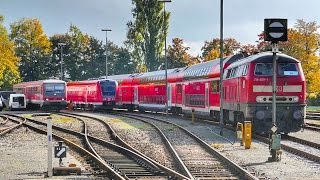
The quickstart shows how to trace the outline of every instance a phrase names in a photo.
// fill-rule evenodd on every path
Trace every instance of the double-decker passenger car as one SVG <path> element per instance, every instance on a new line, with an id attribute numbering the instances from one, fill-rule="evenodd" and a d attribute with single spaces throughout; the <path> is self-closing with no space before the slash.
<path id="1" fill-rule="evenodd" d="M 113 80 L 107 79 L 100 79 L 96 80 L 76 81 L 71 82 L 67 82 L 67 100 L 71 102 L 77 107 L 84 108 L 88 108 L 92 110 L 101 109 L 113 109 L 115 106 L 115 95 L 117 84 L 117 82 Z"/>
<path id="2" fill-rule="evenodd" d="M 234 124 L 248 120 L 253 122 L 253 128 L 255 132 L 264 133 L 268 133 L 271 127 L 271 111 L 272 93 L 271 89 L 272 81 L 272 52 L 267 52 L 245 57 L 241 54 L 225 58 L 223 61 L 224 76 L 223 81 L 223 107 L 224 121 L 233 123 Z M 218 59 L 188 67 L 168 70 L 168 106 L 173 113 L 190 115 L 193 111 L 195 115 L 219 120 L 220 108 L 220 60 Z M 304 120 L 305 114 L 305 102 L 306 98 L 305 87 L 305 78 L 299 61 L 280 52 L 277 56 L 277 96 L 276 100 L 277 106 L 277 125 L 280 133 L 285 133 L 294 132 L 300 130 Z M 155 111 L 164 111 L 166 99 L 166 93 L 164 71 L 156 71 L 139 74 L 110 76 L 109 78 L 117 80 L 119 84 L 116 97 L 116 104 L 129 109 L 138 109 L 142 111 L 150 110 Z"/>
<path id="3" fill-rule="evenodd" d="M 40 108 L 46 110 L 58 110 L 65 109 L 66 107 L 66 84 L 64 81 L 58 80 L 54 80 L 50 79 L 48 80 L 44 80 L 20 83 L 13 86 L 13 90 L 17 93 L 24 94 L 26 99 L 27 107 L 30 108 Z"/>

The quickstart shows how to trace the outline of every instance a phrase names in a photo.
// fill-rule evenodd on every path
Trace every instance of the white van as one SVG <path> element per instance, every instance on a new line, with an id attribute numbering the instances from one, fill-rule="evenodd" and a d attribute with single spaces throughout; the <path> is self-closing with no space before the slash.
<path id="1" fill-rule="evenodd" d="M 10 94 L 9 101 L 9 110 L 19 110 L 26 109 L 26 99 L 24 94 Z"/>

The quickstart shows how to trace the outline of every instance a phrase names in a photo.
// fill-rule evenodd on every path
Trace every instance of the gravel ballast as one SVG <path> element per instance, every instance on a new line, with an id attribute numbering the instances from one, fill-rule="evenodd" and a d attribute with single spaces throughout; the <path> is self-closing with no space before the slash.
<path id="1" fill-rule="evenodd" d="M 251 149 L 246 149 L 237 142 L 233 145 L 235 138 L 235 133 L 226 129 L 224 131 L 224 137 L 219 136 L 220 128 L 216 126 L 198 122 L 192 123 L 189 121 L 171 117 L 170 116 L 167 120 L 178 124 L 189 130 L 213 147 L 217 148 L 222 153 L 235 162 L 251 171 L 254 171 L 260 173 L 260 175 L 268 177 L 270 179 L 289 179 L 287 180 L 296 179 L 320 179 L 320 165 L 314 162 L 305 159 L 287 152 L 283 151 L 281 162 L 268 162 L 268 157 L 270 157 L 268 145 L 255 140 L 252 141 Z M 118 126 L 114 124 L 112 126 L 120 136 L 123 136 L 125 140 L 133 144 L 141 150 L 146 149 L 157 153 L 150 153 L 148 156 L 154 159 L 161 155 L 163 152 L 159 151 L 157 146 L 153 147 L 147 143 L 151 138 L 154 142 L 158 140 L 146 133 L 141 134 L 140 129 L 131 127 L 128 130 L 118 123 Z M 115 116 L 104 114 L 83 113 L 84 115 L 88 115 L 103 119 L 112 124 L 111 119 L 117 118 Z M 145 114 L 145 116 L 150 116 L 166 120 L 166 118 L 162 116 L 155 116 L 151 114 Z M 299 132 L 296 134 L 303 133 L 304 132 Z M 162 143 L 159 140 L 158 143 Z"/>
<path id="2" fill-rule="evenodd" d="M 22 127 L 15 130 L 10 133 L 0 137 L 0 179 L 40 179 L 44 178 L 47 170 L 47 151 L 47 139 L 46 135 L 42 135 L 30 130 L 26 127 Z M 69 150 L 67 153 L 67 157 L 63 159 L 63 165 L 67 166 L 72 163 L 72 164 L 76 164 L 77 167 L 81 167 L 82 171 L 85 171 L 85 169 L 77 159 L 82 159 L 78 154 L 74 152 Z M 59 166 L 59 160 L 53 156 L 53 167 Z M 67 178 L 86 177 L 88 176 L 68 176 Z M 57 145 L 57 141 L 53 141 L 53 146 Z M 61 178 L 65 178 L 67 177 L 59 177 Z"/>

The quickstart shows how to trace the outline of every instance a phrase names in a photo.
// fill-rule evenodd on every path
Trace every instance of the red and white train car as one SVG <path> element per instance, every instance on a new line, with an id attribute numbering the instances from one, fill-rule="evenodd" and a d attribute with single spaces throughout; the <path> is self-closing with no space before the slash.
<path id="1" fill-rule="evenodd" d="M 223 106 L 224 120 L 235 124 L 242 121 L 249 120 L 253 122 L 253 127 L 255 132 L 265 133 L 269 132 L 271 125 L 271 110 L 272 94 L 271 90 L 272 68 L 272 53 L 267 52 L 245 57 L 241 54 L 225 58 L 223 66 L 225 72 L 223 82 L 224 102 Z M 173 113 L 190 115 L 193 110 L 197 116 L 219 119 L 220 109 L 220 60 L 214 60 L 188 67 L 168 70 L 168 105 Z M 303 124 L 305 113 L 306 100 L 305 85 L 305 78 L 299 61 L 286 55 L 279 53 L 277 56 L 277 73 L 277 125 L 280 132 L 285 133 L 294 132 L 300 130 Z M 133 109 L 157 111 L 164 111 L 166 99 L 165 76 L 164 71 L 156 71 L 140 74 L 127 75 L 123 76 L 119 75 L 121 84 L 117 90 L 117 104 Z"/>
<path id="2" fill-rule="evenodd" d="M 75 107 L 86 108 L 88 108 L 92 110 L 101 109 L 113 109 L 115 106 L 115 94 L 117 85 L 116 81 L 108 79 L 100 79 L 98 80 L 93 80 L 79 81 L 67 82 L 67 100 L 75 105 Z"/>
<path id="3" fill-rule="evenodd" d="M 50 80 L 45 80 L 19 83 L 13 86 L 13 90 L 17 93 L 22 94 L 24 94 L 26 98 L 27 107 L 30 108 L 39 108 L 47 110 L 58 110 L 65 109 L 66 107 L 66 84 L 64 81 L 58 80 L 54 80 L 48 79 Z"/>
<path id="4" fill-rule="evenodd" d="M 224 96 L 223 98 L 224 102 L 223 106 L 225 119 L 229 121 L 236 122 L 247 120 L 251 120 L 253 123 L 253 129 L 257 132 L 263 132 L 267 133 L 270 129 L 272 125 L 272 75 L 273 71 L 272 60 L 272 53 L 266 52 L 244 58 L 230 65 L 225 71 L 223 84 Z M 301 65 L 299 61 L 291 57 L 281 53 L 277 54 L 277 81 L 276 104 L 277 108 L 276 117 L 277 126 L 280 132 L 284 133 L 295 132 L 300 130 L 304 122 L 306 102 L 306 88 L 305 79 Z"/>

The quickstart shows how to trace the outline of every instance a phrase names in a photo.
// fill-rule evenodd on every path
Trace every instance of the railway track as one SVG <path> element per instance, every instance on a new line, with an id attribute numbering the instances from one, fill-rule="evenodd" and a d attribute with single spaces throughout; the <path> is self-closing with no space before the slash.
<path id="1" fill-rule="evenodd" d="M 320 163 L 320 157 L 311 153 L 299 149 L 283 143 L 281 143 L 281 148 L 286 151 L 290 153 L 304 158 L 317 163 Z M 210 120 L 200 119 L 198 117 L 196 121 L 214 125 L 216 126 L 220 126 L 220 124 L 221 123 Z M 254 134 L 253 137 L 254 138 L 264 143 L 269 144 L 269 139 L 265 137 L 258 135 Z M 224 125 L 224 128 L 228 129 L 232 131 L 235 131 L 234 127 L 231 127 L 233 126 L 226 124 L 228 125 Z M 190 121 L 190 118 L 186 117 L 182 117 L 182 119 L 184 119 Z M 302 142 L 304 140 L 299 141 L 297 140 L 298 143 Z M 311 142 L 307 144 L 314 144 Z M 180 115 L 179 118 L 181 118 Z M 315 146 L 318 147 L 318 145 Z"/>
<path id="2" fill-rule="evenodd" d="M 7 116 L 1 115 L 0 116 L 2 119 L 6 119 L 2 122 L 1 121 L 0 132 L 0 137 L 12 131 L 13 130 L 22 126 L 25 121 L 26 123 L 26 119 L 24 119 L 24 121 L 13 123 L 11 123 L 13 124 L 9 123 L 9 118 Z"/>
<path id="3" fill-rule="evenodd" d="M 133 169 L 127 171 L 131 171 L 131 175 L 129 174 L 124 174 L 123 169 L 119 168 L 120 164 L 117 166 L 109 161 L 107 163 L 105 157 L 108 155 L 112 158 L 116 156 L 111 156 L 116 154 L 120 157 L 119 153 L 123 155 L 120 159 L 122 158 L 123 162 L 129 162 L 132 164 L 128 164 L 128 169 L 130 168 L 129 166 L 133 166 L 135 162 L 136 166 L 140 166 L 140 172 L 142 168 L 147 169 L 154 174 L 151 176 L 157 175 L 150 171 L 156 167 L 151 163 L 142 157 L 127 149 L 92 136 L 87 135 L 87 130 L 84 128 L 84 132 L 85 133 L 75 132 L 70 130 L 55 126 L 53 126 L 54 132 L 58 131 L 62 131 L 64 133 L 68 133 L 80 137 L 84 138 L 86 143 L 86 147 L 90 150 L 87 150 L 73 142 L 75 140 L 69 140 L 55 134 L 53 136 L 64 141 L 67 145 L 72 147 L 72 148 L 76 147 L 75 149 L 81 153 L 85 156 L 91 157 L 86 159 L 89 163 L 93 164 L 93 169 L 96 169 L 95 175 L 106 177 L 111 177 L 115 179 L 133 179 L 140 178 L 139 172 L 132 171 Z M 40 125 L 44 126 L 47 124 L 42 122 L 27 118 L 29 123 L 23 123 L 28 127 L 37 131 L 41 131 L 43 133 L 47 133 L 42 128 L 36 127 Z M 109 152 L 110 154 L 104 154 L 104 156 L 98 155 L 98 150 L 93 148 L 92 145 L 94 142 L 100 146 L 100 150 Z M 17 118 L 21 118 L 20 116 L 14 116 Z M 87 127 L 86 126 L 84 122 L 84 127 Z M 138 174 L 132 174 L 136 172 Z M 138 163 L 136 161 L 140 162 Z"/>
<path id="4" fill-rule="evenodd" d="M 58 113 L 68 116 L 81 117 L 86 118 L 97 121 L 103 124 L 104 127 L 107 127 L 108 131 L 108 132 L 111 136 L 106 137 L 106 139 L 108 139 L 112 141 L 113 142 L 118 144 L 118 146 L 122 146 L 138 154 L 154 164 L 158 167 L 168 175 L 171 176 L 168 178 L 185 179 L 190 179 L 162 165 L 150 158 L 138 151 L 134 148 L 128 144 L 118 136 L 116 132 L 111 128 L 111 126 L 102 120 L 98 118 L 93 117 L 75 113 Z M 101 141 L 101 139 L 95 137 L 89 136 L 89 137 L 93 138 L 98 141 Z M 100 134 L 99 131 L 98 134 Z"/>
<path id="5" fill-rule="evenodd" d="M 99 125 L 105 126 L 100 122 L 92 124 L 92 118 L 90 122 L 90 120 L 73 115 L 65 114 L 61 115 L 72 117 L 77 119 L 83 122 L 86 126 L 85 132 L 86 140 L 90 142 L 90 150 L 100 159 L 106 162 L 118 172 L 127 179 L 146 178 L 150 179 L 161 178 L 166 178 L 169 176 L 165 172 L 161 170 L 155 165 L 147 160 L 143 158 L 139 157 L 139 155 L 133 156 L 129 158 L 125 155 L 129 152 L 125 152 L 122 147 L 119 146 L 117 147 L 112 139 L 111 135 L 106 131 L 106 133 L 101 132 L 96 132 L 97 127 L 95 127 Z M 111 150 L 98 143 L 99 139 L 106 142 L 111 143 L 115 145 L 116 151 L 111 149 Z M 90 133 L 96 136 L 91 136 L 87 135 Z M 102 140 L 107 139 L 108 141 Z M 91 128 L 87 127 L 91 126 Z"/>
<path id="6" fill-rule="evenodd" d="M 161 134 L 165 134 L 169 133 L 164 131 L 159 125 L 154 124 L 159 123 L 171 124 L 168 126 L 175 126 L 185 138 L 189 138 L 195 141 L 191 144 L 197 144 L 196 147 L 200 149 L 201 157 L 204 159 L 200 159 L 199 154 L 192 155 L 192 152 L 187 152 L 180 148 L 180 150 L 176 150 L 178 145 L 168 141 L 163 142 L 168 145 L 171 153 L 175 154 L 175 158 L 178 159 L 181 173 L 185 175 L 190 177 L 190 179 L 215 179 L 213 178 L 222 179 L 257 179 L 257 178 L 225 157 L 215 150 L 210 147 L 210 146 L 190 132 L 178 125 L 165 121 L 159 122 L 159 119 L 154 119 L 151 121 L 158 121 L 156 122 L 148 122 L 149 124 L 153 124 L 154 127 L 158 126 L 157 130 Z M 151 120 L 146 120 L 146 117 L 135 117 L 131 114 L 129 115 L 125 115 L 130 118 L 134 118 L 140 121 L 146 122 Z M 169 136 L 165 136 L 161 139 L 165 140 Z M 194 148 L 192 145 L 192 149 Z M 123 116 L 123 114 L 120 115 Z"/>

